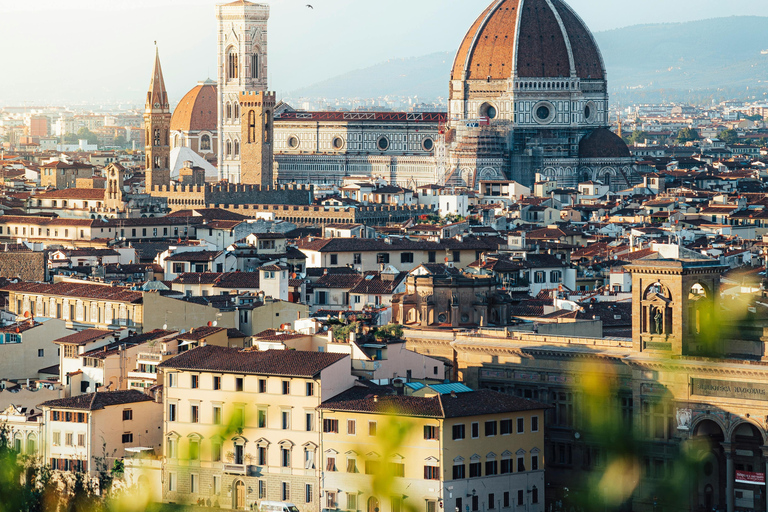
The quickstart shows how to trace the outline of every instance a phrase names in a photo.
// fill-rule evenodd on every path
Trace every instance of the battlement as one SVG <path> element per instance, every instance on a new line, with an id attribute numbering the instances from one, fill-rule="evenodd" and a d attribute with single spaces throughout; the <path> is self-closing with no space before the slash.
<path id="1" fill-rule="evenodd" d="M 239 95 L 239 100 L 242 107 L 256 107 L 260 106 L 273 107 L 276 103 L 276 93 L 267 91 L 242 91 Z"/>

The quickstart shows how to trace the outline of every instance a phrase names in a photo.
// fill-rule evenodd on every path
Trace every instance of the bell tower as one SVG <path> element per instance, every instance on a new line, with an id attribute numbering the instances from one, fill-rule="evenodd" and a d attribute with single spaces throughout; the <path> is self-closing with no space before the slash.
<path id="1" fill-rule="evenodd" d="M 638 260 L 624 268 L 632 274 L 632 285 L 633 351 L 638 352 L 663 353 L 678 356 L 713 355 L 723 352 L 722 341 L 711 336 L 718 309 L 718 298 L 721 273 L 727 268 L 715 261 L 674 245 L 661 246 L 661 252 Z M 669 251 L 677 253 L 673 258 Z"/>
<path id="2" fill-rule="evenodd" d="M 252 92 L 267 91 L 267 28 L 270 11 L 269 5 L 262 3 L 255 3 L 244 0 L 237 0 L 229 3 L 217 5 L 218 45 L 218 162 L 219 178 L 234 183 L 241 183 L 241 155 L 242 151 L 241 126 L 242 113 L 239 98 L 240 92 Z"/>
<path id="3" fill-rule="evenodd" d="M 242 110 L 241 138 L 242 142 L 241 167 L 241 183 L 250 185 L 271 186 L 274 180 L 273 173 L 273 116 L 276 100 L 275 93 L 260 92 L 258 93 L 240 93 L 239 100 Z"/>
<path id="4" fill-rule="evenodd" d="M 156 47 L 156 55 L 152 77 L 146 99 L 144 118 L 146 147 L 145 152 L 146 160 L 145 187 L 148 192 L 155 186 L 170 185 L 170 131 L 171 113 L 159 57 L 159 51 Z"/>

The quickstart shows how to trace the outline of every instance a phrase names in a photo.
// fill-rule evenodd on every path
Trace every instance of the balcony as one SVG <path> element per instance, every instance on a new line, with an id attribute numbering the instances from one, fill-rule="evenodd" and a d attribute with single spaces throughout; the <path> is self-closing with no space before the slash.
<path id="1" fill-rule="evenodd" d="M 158 362 L 156 363 L 162 362 L 162 354 L 158 353 L 138 353 L 137 360 L 141 361 L 154 362 Z"/>
<path id="2" fill-rule="evenodd" d="M 248 466 L 244 464 L 225 463 L 223 466 L 223 472 L 227 474 L 239 475 L 243 476 L 247 475 L 248 470 Z"/>

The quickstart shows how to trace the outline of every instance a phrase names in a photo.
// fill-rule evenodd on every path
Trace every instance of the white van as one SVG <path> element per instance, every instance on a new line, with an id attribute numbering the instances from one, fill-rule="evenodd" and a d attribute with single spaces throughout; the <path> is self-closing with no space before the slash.
<path id="1" fill-rule="evenodd" d="M 291 503 L 271 501 L 261 501 L 259 508 L 260 512 L 299 512 L 299 511 L 295 504 Z"/>

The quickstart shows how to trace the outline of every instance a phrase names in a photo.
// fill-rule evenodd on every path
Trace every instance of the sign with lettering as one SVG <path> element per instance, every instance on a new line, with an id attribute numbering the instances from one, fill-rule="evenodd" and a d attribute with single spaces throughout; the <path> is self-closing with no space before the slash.
<path id="1" fill-rule="evenodd" d="M 691 378 L 692 395 L 716 397 L 742 399 L 764 400 L 768 398 L 768 383 L 754 382 L 740 382 L 705 379 Z"/>
<path id="2" fill-rule="evenodd" d="M 756 473 L 741 471 L 736 470 L 735 475 L 735 482 L 738 483 L 758 485 L 766 486 L 765 477 L 765 473 Z"/>

